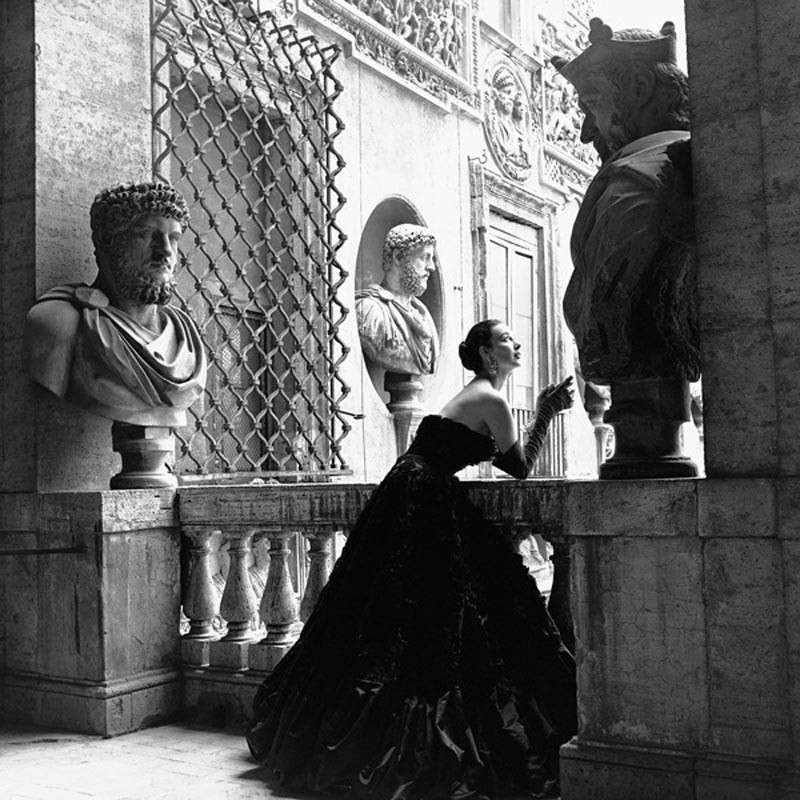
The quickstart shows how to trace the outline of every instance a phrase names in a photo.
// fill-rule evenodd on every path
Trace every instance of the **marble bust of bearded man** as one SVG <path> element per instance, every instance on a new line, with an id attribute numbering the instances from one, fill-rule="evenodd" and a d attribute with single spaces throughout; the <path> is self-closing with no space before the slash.
<path id="1" fill-rule="evenodd" d="M 203 391 L 207 366 L 206 354 L 196 325 L 186 312 L 169 304 L 173 290 L 179 240 L 188 223 L 188 210 L 182 196 L 168 183 L 152 182 L 123 185 L 99 192 L 91 208 L 90 218 L 98 275 L 92 284 L 74 283 L 54 287 L 40 297 L 27 315 L 22 344 L 32 378 L 57 396 L 92 413 L 131 425 L 176 427 L 185 424 L 186 409 Z"/>
<path id="2" fill-rule="evenodd" d="M 382 254 L 383 281 L 379 284 L 372 284 L 356 293 L 356 308 L 361 345 L 366 359 L 389 372 L 412 375 L 426 375 L 434 372 L 439 353 L 439 338 L 434 321 L 427 307 L 419 298 L 426 290 L 429 277 L 435 270 L 435 236 L 427 227 L 411 224 L 399 224 L 390 229 L 385 238 Z"/>

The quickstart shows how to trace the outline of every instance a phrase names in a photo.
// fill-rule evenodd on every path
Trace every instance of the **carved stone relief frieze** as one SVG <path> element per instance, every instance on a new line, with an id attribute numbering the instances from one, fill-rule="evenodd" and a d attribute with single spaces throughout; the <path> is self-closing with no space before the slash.
<path id="1" fill-rule="evenodd" d="M 530 177 L 534 162 L 533 154 L 534 144 L 533 138 L 534 116 L 531 100 L 531 94 L 517 67 L 508 59 L 496 53 L 488 61 L 484 73 L 484 132 L 492 154 L 503 174 L 518 181 L 525 181 Z"/>
<path id="2" fill-rule="evenodd" d="M 563 190 L 573 190 L 582 196 L 594 173 L 594 169 L 588 170 L 578 169 L 552 154 L 545 151 L 544 156 L 544 178 L 547 183 Z"/>
<path id="3" fill-rule="evenodd" d="M 481 103 L 477 89 L 477 42 L 478 0 L 304 0 L 305 6 L 329 20 L 352 36 L 357 49 L 381 65 L 442 100 L 452 98 L 474 107 Z"/>
<path id="4" fill-rule="evenodd" d="M 465 50 L 464 31 L 464 20 L 466 9 L 465 0 L 344 0 L 407 42 L 443 64 L 457 74 L 463 74 Z"/>
<path id="5" fill-rule="evenodd" d="M 596 159 L 593 148 L 579 140 L 583 118 L 578 106 L 576 91 L 572 85 L 554 71 L 545 79 L 544 110 L 544 127 L 545 141 L 569 153 L 573 158 L 588 164 L 594 164 Z"/>
<path id="6" fill-rule="evenodd" d="M 588 25 L 589 19 L 595 15 L 595 0 L 570 0 L 569 5 L 569 12 L 586 26 Z"/>

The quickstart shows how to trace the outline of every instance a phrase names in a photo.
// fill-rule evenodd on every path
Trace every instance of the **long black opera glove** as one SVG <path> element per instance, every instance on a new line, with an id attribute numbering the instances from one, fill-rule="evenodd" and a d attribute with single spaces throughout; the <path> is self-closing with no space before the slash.
<path id="1" fill-rule="evenodd" d="M 537 411 L 534 423 L 527 429 L 524 446 L 520 443 L 519 439 L 504 453 L 497 456 L 493 461 L 493 465 L 514 477 L 520 479 L 527 478 L 531 471 L 541 449 L 550 423 L 555 415 L 555 411 L 551 406 L 543 404 Z"/>

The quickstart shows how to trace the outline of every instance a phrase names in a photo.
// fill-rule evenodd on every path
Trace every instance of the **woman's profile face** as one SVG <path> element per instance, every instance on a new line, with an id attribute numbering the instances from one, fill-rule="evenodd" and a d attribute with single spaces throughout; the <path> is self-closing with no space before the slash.
<path id="1" fill-rule="evenodd" d="M 491 338 L 488 350 L 497 360 L 498 366 L 504 365 L 508 368 L 516 368 L 521 362 L 521 346 L 515 339 L 509 327 L 504 324 L 494 325 L 491 331 Z"/>

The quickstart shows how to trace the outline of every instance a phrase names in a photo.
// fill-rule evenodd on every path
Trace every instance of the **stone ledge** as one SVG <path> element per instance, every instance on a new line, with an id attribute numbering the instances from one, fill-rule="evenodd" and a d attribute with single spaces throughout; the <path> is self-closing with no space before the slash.
<path id="1" fill-rule="evenodd" d="M 134 490 L 109 490 L 98 492 L 12 493 L 0 493 L 0 532 L 44 532 L 62 535 L 81 533 L 123 533 L 177 526 L 176 489 L 139 489 Z"/>

